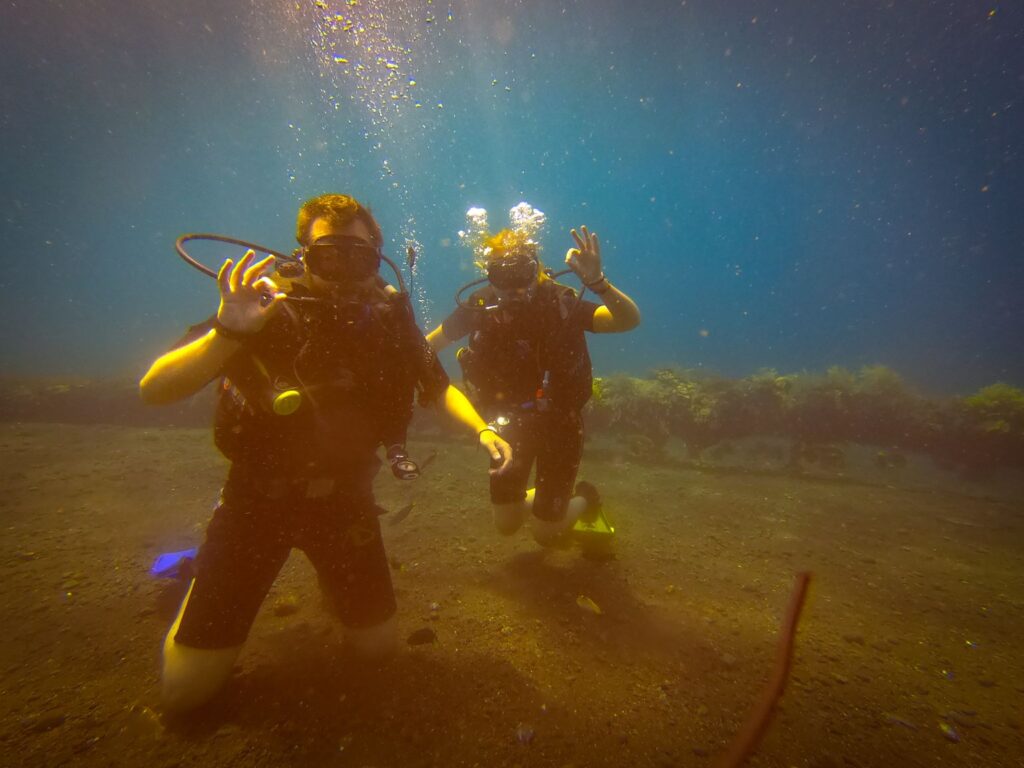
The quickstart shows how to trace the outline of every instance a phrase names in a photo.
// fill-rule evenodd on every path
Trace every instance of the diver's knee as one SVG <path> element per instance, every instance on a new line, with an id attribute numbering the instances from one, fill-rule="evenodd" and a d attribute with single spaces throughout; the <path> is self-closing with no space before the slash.
<path id="1" fill-rule="evenodd" d="M 514 535 L 523 525 L 531 511 L 535 495 L 535 488 L 528 489 L 523 500 L 509 503 L 493 503 L 493 517 L 495 526 L 499 533 L 506 536 Z"/>
<path id="2" fill-rule="evenodd" d="M 522 502 L 515 502 L 508 504 L 493 504 L 493 518 L 495 527 L 503 536 L 510 536 L 516 533 L 522 526 L 528 514 L 528 507 Z"/>
<path id="3" fill-rule="evenodd" d="M 578 495 L 569 500 L 563 518 L 556 520 L 545 520 L 535 517 L 532 521 L 532 531 L 535 541 L 542 546 L 550 546 L 562 544 L 586 508 L 587 504 L 586 500 Z"/>
<path id="4" fill-rule="evenodd" d="M 369 660 L 384 660 L 397 654 L 400 648 L 398 636 L 396 615 L 393 615 L 379 624 L 370 627 L 358 628 L 346 628 L 346 643 L 358 654 L 362 657 Z"/>
<path id="5" fill-rule="evenodd" d="M 196 708 L 213 698 L 223 687 L 229 678 L 242 646 L 237 646 L 221 649 L 197 649 L 177 643 L 170 632 L 164 644 L 161 690 L 161 702 L 163 711 L 169 714 L 180 714 Z"/>

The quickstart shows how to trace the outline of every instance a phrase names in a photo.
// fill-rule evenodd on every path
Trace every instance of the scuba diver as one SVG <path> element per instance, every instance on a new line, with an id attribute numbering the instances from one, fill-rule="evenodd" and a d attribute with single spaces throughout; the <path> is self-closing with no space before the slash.
<path id="1" fill-rule="evenodd" d="M 531 514 L 534 538 L 544 546 L 561 541 L 581 517 L 592 521 L 601 503 L 595 486 L 582 481 L 573 489 L 583 449 L 582 409 L 592 394 L 592 368 L 584 332 L 613 333 L 631 330 L 641 322 L 636 303 L 609 282 L 603 271 L 598 236 L 584 227 L 570 232 L 576 246 L 567 250 L 565 273 L 574 272 L 584 285 L 579 295 L 571 288 L 556 282 L 540 261 L 538 236 L 546 220 L 543 213 L 522 202 L 509 212 L 513 227 L 490 236 L 484 209 L 474 208 L 467 213 L 470 231 L 458 233 L 473 249 L 477 266 L 484 270 L 487 277 L 463 287 L 456 295 L 457 308 L 426 338 L 436 352 L 468 335 L 470 341 L 457 354 L 469 397 L 494 430 L 512 444 L 513 460 L 507 472 L 490 477 L 490 494 L 497 530 L 508 536 L 517 531 Z M 590 289 L 604 304 L 597 304 L 583 299 L 583 292 Z M 536 461 L 536 488 L 528 489 L 532 465 Z M 470 288 L 485 283 L 466 299 L 461 298 Z"/>
<path id="2" fill-rule="evenodd" d="M 498 474 L 512 460 L 509 445 L 491 431 L 461 392 L 452 385 L 416 324 L 408 295 L 385 282 L 378 272 L 383 255 L 381 230 L 369 210 L 347 195 L 327 194 L 306 201 L 298 211 L 296 237 L 301 247 L 295 260 L 279 255 L 276 273 L 270 274 L 274 255 L 258 260 L 251 249 L 236 263 L 226 259 L 217 274 L 221 303 L 213 318 L 192 327 L 173 349 L 157 359 L 140 382 L 141 397 L 149 404 L 170 403 L 192 395 L 214 379 L 220 380 L 214 430 L 215 444 L 231 463 L 227 478 L 194 566 L 194 577 L 163 647 L 162 700 L 167 713 L 184 712 L 209 700 L 227 680 L 261 604 L 292 548 L 302 548 L 317 571 L 323 590 L 346 629 L 346 643 L 365 657 L 384 657 L 397 651 L 396 603 L 371 484 L 382 463 L 376 452 L 383 446 L 392 472 L 400 479 L 413 479 L 419 472 L 405 450 L 405 435 L 416 394 L 421 405 L 437 404 L 476 434 Z M 192 235 L 179 239 L 179 253 L 196 266 L 181 247 L 182 239 L 198 238 L 237 242 L 220 236 Z"/>

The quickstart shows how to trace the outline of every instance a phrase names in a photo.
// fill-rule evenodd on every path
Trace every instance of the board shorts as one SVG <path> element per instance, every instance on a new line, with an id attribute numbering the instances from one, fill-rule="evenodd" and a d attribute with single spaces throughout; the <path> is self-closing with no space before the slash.
<path id="1" fill-rule="evenodd" d="M 583 447 L 583 424 L 580 412 L 575 410 L 524 411 L 519 409 L 505 415 L 510 422 L 497 428 L 498 434 L 512 446 L 513 458 L 511 465 L 500 475 L 492 475 L 490 479 L 490 497 L 493 504 L 505 504 L 519 502 L 525 498 L 533 465 L 536 461 L 536 489 L 532 509 L 534 515 L 542 520 L 555 522 L 564 519 L 569 501 L 573 495 L 575 481 L 581 460 Z"/>
<path id="2" fill-rule="evenodd" d="M 368 487 L 355 491 L 330 479 L 273 482 L 232 469 L 195 561 L 195 580 L 174 641 L 199 649 L 222 649 L 243 644 L 262 603 L 293 547 L 302 550 L 315 568 L 323 590 L 343 625 L 352 628 L 374 627 L 391 617 L 397 608 L 378 518 L 380 512 Z"/>

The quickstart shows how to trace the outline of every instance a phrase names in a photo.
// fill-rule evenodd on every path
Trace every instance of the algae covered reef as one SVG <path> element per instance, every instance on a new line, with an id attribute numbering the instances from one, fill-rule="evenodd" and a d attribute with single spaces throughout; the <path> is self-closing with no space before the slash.
<path id="1" fill-rule="evenodd" d="M 1024 390 L 1000 383 L 990 385 L 967 397 L 931 399 L 914 392 L 897 373 L 884 366 L 869 366 L 855 372 L 833 366 L 824 374 L 781 374 L 769 369 L 739 380 L 680 369 L 661 369 L 647 379 L 620 375 L 597 380 L 590 408 L 590 424 L 620 434 L 637 457 L 658 458 L 671 436 L 684 440 L 691 459 L 701 459 L 707 450 L 732 439 L 762 436 L 785 437 L 792 441 L 789 464 L 796 466 L 810 462 L 840 468 L 843 459 L 836 444 L 855 443 L 876 446 L 878 465 L 897 469 L 906 463 L 901 451 L 930 454 L 939 466 L 975 477 L 1001 467 L 1024 467 Z"/>
<path id="2" fill-rule="evenodd" d="M 187 401 L 157 408 L 144 405 L 139 396 L 137 378 L 114 378 L 58 377 L 37 378 L 19 377 L 0 377 L 0 422 L 54 422 L 74 424 L 104 424 L 207 427 L 211 426 L 215 395 L 215 387 L 207 387 Z"/>

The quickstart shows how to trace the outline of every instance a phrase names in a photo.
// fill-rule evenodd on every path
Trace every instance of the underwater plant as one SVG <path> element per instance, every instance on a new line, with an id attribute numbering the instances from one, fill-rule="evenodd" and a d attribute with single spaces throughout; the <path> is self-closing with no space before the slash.
<path id="1" fill-rule="evenodd" d="M 589 426 L 636 437 L 623 438 L 629 454 L 638 458 L 660 457 L 670 436 L 684 440 L 690 458 L 699 460 L 705 450 L 722 442 L 747 436 L 791 437 L 788 465 L 796 469 L 808 465 L 841 472 L 845 464 L 845 442 L 878 446 L 874 464 L 889 471 L 906 465 L 905 451 L 929 452 L 944 468 L 963 468 L 973 475 L 1000 465 L 1024 464 L 1024 391 L 1003 383 L 991 385 L 966 398 L 934 400 L 918 393 L 894 370 L 877 364 L 853 371 L 836 365 L 822 374 L 806 372 L 782 375 L 770 368 L 741 379 L 730 379 L 702 371 L 673 368 L 659 368 L 647 378 L 620 375 L 595 379 L 593 397 L 586 413 Z"/>
<path id="2" fill-rule="evenodd" d="M 1024 390 L 1001 382 L 983 388 L 972 395 L 955 401 L 949 413 L 949 422 L 943 431 L 943 458 L 961 466 L 970 477 L 980 475 L 997 466 L 1024 466 Z"/>
<path id="3" fill-rule="evenodd" d="M 978 429 L 990 434 L 998 433 L 1010 435 L 1024 433 L 1024 390 L 1000 382 L 983 388 L 973 395 L 963 399 L 963 405 Z"/>
<path id="4" fill-rule="evenodd" d="M 754 374 L 738 381 L 729 402 L 730 411 L 728 421 L 736 425 L 735 433 L 744 434 L 774 435 L 783 434 L 786 418 L 793 405 L 793 387 L 796 377 L 792 375 L 780 375 L 775 369 L 762 369 Z"/>
<path id="5" fill-rule="evenodd" d="M 703 450 L 718 442 L 726 435 L 725 430 L 724 407 L 729 399 L 732 382 L 709 374 L 699 374 L 681 369 L 665 368 L 655 372 L 654 379 L 659 390 L 659 396 L 666 403 L 665 418 L 669 432 L 685 441 L 690 458 L 699 459 Z"/>
<path id="6" fill-rule="evenodd" d="M 863 366 L 856 376 L 849 403 L 851 422 L 850 439 L 877 444 L 903 445 L 914 442 L 914 436 L 921 431 L 918 404 L 923 399 L 910 389 L 901 376 L 885 365 Z"/>
<path id="7" fill-rule="evenodd" d="M 593 395 L 586 411 L 587 422 L 592 426 L 603 426 L 612 431 L 639 434 L 650 440 L 656 451 L 662 451 L 671 433 L 662 415 L 668 405 L 656 383 L 648 379 L 643 379 L 619 374 L 595 380 Z"/>
<path id="8" fill-rule="evenodd" d="M 712 375 L 673 368 L 663 368 L 654 372 L 652 378 L 647 379 L 618 375 L 597 380 L 587 419 L 593 425 L 603 425 L 614 431 L 638 433 L 649 440 L 660 453 L 670 436 L 684 440 L 691 458 L 699 459 L 702 451 L 726 438 L 750 433 L 754 421 L 745 405 L 745 400 L 735 381 Z"/>

